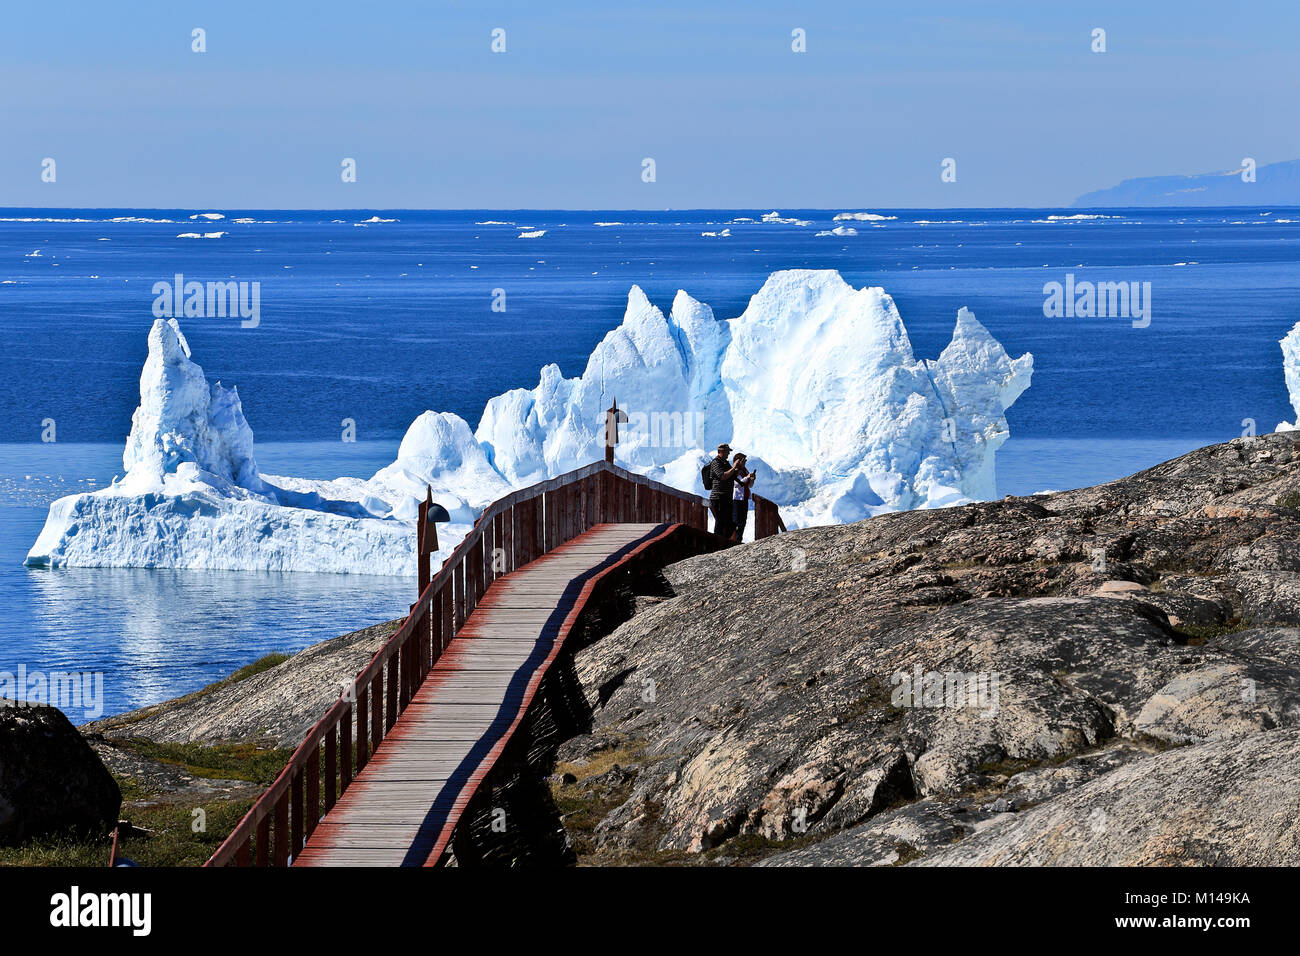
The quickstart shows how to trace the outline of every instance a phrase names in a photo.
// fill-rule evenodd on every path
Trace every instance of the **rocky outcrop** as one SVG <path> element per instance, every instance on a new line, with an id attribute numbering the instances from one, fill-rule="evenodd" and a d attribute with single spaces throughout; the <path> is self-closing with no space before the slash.
<path id="1" fill-rule="evenodd" d="M 920 861 L 919 865 L 1086 865 L 1127 866 L 1215 865 L 1295 865 L 1300 855 L 1300 729 L 1270 731 L 1173 750 L 1116 769 L 1026 813 L 1016 814 Z"/>
<path id="2" fill-rule="evenodd" d="M 85 725 L 82 732 L 106 737 L 139 737 L 158 742 L 187 743 L 255 742 L 264 747 L 295 748 L 401 623 L 395 621 L 373 626 L 308 647 L 275 667 L 235 682 L 225 681 L 187 696 Z"/>
<path id="3" fill-rule="evenodd" d="M 804 530 L 670 566 L 664 573 L 676 593 L 577 654 L 573 665 L 591 714 L 591 731 L 561 745 L 558 761 L 573 766 L 634 740 L 639 757 L 613 806 L 590 829 L 596 847 L 653 846 L 659 853 L 716 856 L 732 845 L 764 845 L 770 864 L 1015 863 L 1300 863 L 1295 812 L 1300 705 L 1300 461 L 1292 438 L 1281 433 L 1209 447 L 1120 481 L 1077 491 L 884 516 L 849 525 Z M 1094 810 L 1114 834 L 1101 840 L 1088 821 Z"/>
<path id="4" fill-rule="evenodd" d="M 93 751 L 62 712 L 49 706 L 16 703 L 0 698 L 0 846 L 16 846 L 36 837 L 69 833 L 98 836 L 108 833 L 116 823 L 122 796 L 117 785 Z"/>

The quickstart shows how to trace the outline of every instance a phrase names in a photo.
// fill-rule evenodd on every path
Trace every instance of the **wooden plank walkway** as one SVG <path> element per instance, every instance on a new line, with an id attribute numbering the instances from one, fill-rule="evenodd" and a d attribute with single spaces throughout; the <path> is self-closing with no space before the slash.
<path id="1" fill-rule="evenodd" d="M 661 524 L 600 524 L 526 565 L 494 581 L 371 759 L 311 835 L 293 865 L 312 866 L 417 866 L 437 862 L 474 790 L 518 724 L 549 663 L 556 656 L 572 622 L 568 621 L 586 582 L 668 528 Z"/>

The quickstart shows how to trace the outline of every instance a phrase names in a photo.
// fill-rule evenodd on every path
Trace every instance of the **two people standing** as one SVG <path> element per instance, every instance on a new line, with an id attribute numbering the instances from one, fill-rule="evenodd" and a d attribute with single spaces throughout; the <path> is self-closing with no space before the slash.
<path id="1" fill-rule="evenodd" d="M 752 487 L 757 475 L 748 469 L 746 456 L 742 453 L 736 453 L 729 464 L 728 458 L 732 450 L 728 444 L 724 443 L 718 446 L 715 457 L 702 469 L 702 477 L 710 497 L 710 508 L 715 521 L 714 533 L 738 542 L 742 539 L 747 520 Z"/>

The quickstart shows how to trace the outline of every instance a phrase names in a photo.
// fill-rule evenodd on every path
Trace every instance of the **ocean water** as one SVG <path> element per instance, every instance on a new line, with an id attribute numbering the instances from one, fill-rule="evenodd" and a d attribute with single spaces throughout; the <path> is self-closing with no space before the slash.
<path id="1" fill-rule="evenodd" d="M 666 311 L 679 287 L 712 306 L 720 319 L 738 315 L 772 270 L 835 267 L 854 285 L 881 285 L 894 296 L 919 356 L 935 357 L 949 339 L 958 307 L 967 305 L 1012 354 L 1035 353 L 1034 384 L 1007 414 L 1012 436 L 998 456 L 999 492 L 1020 494 L 1107 481 L 1205 444 L 1292 419 L 1277 342 L 1300 317 L 1300 209 L 1108 210 L 1080 218 L 1077 210 L 870 210 L 891 219 L 850 223 L 857 236 L 822 236 L 838 210 L 780 210 L 783 221 L 758 222 L 767 211 L 321 211 L 215 210 L 224 220 L 190 219 L 209 210 L 0 210 L 0 315 L 11 332 L 0 354 L 0 671 L 94 670 L 105 673 L 106 714 L 196 689 L 270 650 L 290 650 L 401 613 L 413 597 L 411 581 L 314 575 L 25 569 L 21 564 L 54 497 L 104 484 L 120 471 L 157 283 L 174 279 L 259 281 L 260 323 L 245 329 L 236 318 L 182 320 L 196 359 L 210 377 L 238 387 L 264 472 L 321 477 L 370 474 L 391 460 L 406 425 L 427 408 L 456 412 L 474 424 L 488 398 L 509 387 L 536 385 L 539 366 L 554 361 L 566 375 L 578 374 L 595 342 L 621 319 L 629 286 L 637 284 Z M 1151 283 L 1151 325 L 1135 329 L 1128 318 L 1045 318 L 1044 283 L 1075 280 Z M 356 443 L 340 441 L 345 419 L 355 422 Z"/>

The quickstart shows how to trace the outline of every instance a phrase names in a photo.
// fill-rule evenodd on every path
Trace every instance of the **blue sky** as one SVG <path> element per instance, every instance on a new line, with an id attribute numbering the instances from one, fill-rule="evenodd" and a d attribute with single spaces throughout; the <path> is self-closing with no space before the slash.
<path id="1" fill-rule="evenodd" d="M 1300 37 L 1300 3 L 1276 0 L 1237 5 L 1214 2 L 842 2 L 466 3 L 248 0 L 107 3 L 51 1 L 4 5 L 0 18 L 0 206 L 364 208 L 566 208 L 1051 206 L 1130 177 L 1233 169 L 1248 155 L 1261 164 L 1300 157 L 1300 73 L 1294 53 Z M 957 159 L 957 182 L 940 182 L 940 162 Z M 357 183 L 341 182 L 340 161 L 357 160 Z M 194 27 L 206 29 L 207 53 L 190 52 Z M 506 29 L 506 53 L 491 53 L 491 30 Z M 791 52 L 792 29 L 806 30 L 807 53 Z M 1091 32 L 1107 31 L 1107 53 L 1091 53 Z M 40 181 L 45 156 L 57 161 L 57 182 Z M 656 182 L 640 179 L 645 156 L 656 160 Z"/>

